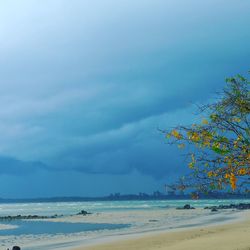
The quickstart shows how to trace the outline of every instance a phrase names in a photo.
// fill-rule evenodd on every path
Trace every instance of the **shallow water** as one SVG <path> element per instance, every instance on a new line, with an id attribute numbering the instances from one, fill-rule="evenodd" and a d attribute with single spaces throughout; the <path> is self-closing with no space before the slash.
<path id="1" fill-rule="evenodd" d="M 20 221 L 5 222 L 5 224 L 8 224 L 13 225 L 18 227 L 16 228 L 4 230 L 0 230 L 0 236 L 5 236 L 12 235 L 16 236 L 23 235 L 27 235 L 54 234 L 52 235 L 59 234 L 69 234 L 83 232 L 103 230 L 121 229 L 130 226 L 127 224 L 118 224 L 96 223 L 72 223 L 60 222 L 38 221 L 30 221 L 18 220 Z"/>

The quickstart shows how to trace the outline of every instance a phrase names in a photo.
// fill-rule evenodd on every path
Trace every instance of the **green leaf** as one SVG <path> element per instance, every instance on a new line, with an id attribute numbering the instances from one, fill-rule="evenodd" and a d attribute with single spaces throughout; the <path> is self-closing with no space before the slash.
<path id="1" fill-rule="evenodd" d="M 212 147 L 212 150 L 218 154 L 223 155 L 224 155 L 230 152 L 229 150 L 224 150 L 217 147 Z"/>
<path id="2" fill-rule="evenodd" d="M 237 76 L 239 80 L 240 80 L 244 82 L 246 81 L 246 77 L 245 79 L 242 75 L 238 74 Z"/>

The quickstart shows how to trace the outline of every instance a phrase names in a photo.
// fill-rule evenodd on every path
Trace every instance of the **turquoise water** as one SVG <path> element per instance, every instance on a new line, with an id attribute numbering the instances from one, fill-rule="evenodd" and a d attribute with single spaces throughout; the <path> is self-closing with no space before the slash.
<path id="1" fill-rule="evenodd" d="M 55 215 L 53 214 L 62 215 L 70 215 L 75 214 L 82 210 L 94 213 L 101 212 L 106 212 L 111 211 L 111 212 L 131 210 L 150 210 L 166 208 L 173 208 L 185 205 L 186 204 L 190 204 L 196 208 L 223 204 L 240 203 L 245 203 L 250 202 L 250 199 L 242 199 L 238 200 L 168 200 L 156 201 L 158 200 L 150 201 L 107 201 L 85 202 L 62 202 L 40 203 L 22 203 L 4 204 L 0 204 L 0 216 L 15 215 Z"/>
<path id="2" fill-rule="evenodd" d="M 120 229 L 125 228 L 129 226 L 128 224 L 114 224 L 100 223 L 96 224 L 92 223 L 72 223 L 60 222 L 38 221 L 29 221 L 18 220 L 6 223 L 7 224 L 14 225 L 18 227 L 13 229 L 2 230 L 0 231 L 0 235 L 3 236 L 13 235 L 16 236 L 23 235 L 27 235 L 54 234 L 52 235 L 59 234 L 65 234 L 83 232 L 93 231 L 106 230 Z"/>

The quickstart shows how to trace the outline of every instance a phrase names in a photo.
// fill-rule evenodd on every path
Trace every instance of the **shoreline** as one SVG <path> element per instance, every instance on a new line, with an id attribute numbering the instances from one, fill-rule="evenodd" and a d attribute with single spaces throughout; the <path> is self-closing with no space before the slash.
<path id="1" fill-rule="evenodd" d="M 117 234 L 111 233 L 102 237 L 97 237 L 84 240 L 75 241 L 68 245 L 57 248 L 53 245 L 48 246 L 49 249 L 66 250 L 72 250 L 91 249 L 91 250 L 96 248 L 102 250 L 102 246 L 119 243 L 125 241 L 131 241 L 147 237 L 154 237 L 163 234 L 170 234 L 174 233 L 178 234 L 184 232 L 192 230 L 197 230 L 201 228 L 208 228 L 212 227 L 225 226 L 239 223 L 243 222 L 247 216 L 250 224 L 250 211 L 240 211 L 236 210 L 232 211 L 225 211 L 225 210 L 218 213 L 211 213 L 197 218 L 193 218 L 195 223 L 186 223 L 190 220 L 185 221 L 181 226 L 171 227 L 166 226 L 158 228 L 150 228 L 142 229 L 142 228 L 125 232 L 125 233 L 122 232 Z M 194 210 L 192 212 L 196 213 Z M 103 248 L 107 250 L 109 249 Z M 211 217 L 214 216 L 214 218 Z"/>
<path id="2" fill-rule="evenodd" d="M 222 222 L 218 222 L 191 227 L 186 227 L 156 231 L 142 232 L 130 235 L 111 236 L 110 238 L 99 239 L 94 242 L 81 245 L 58 249 L 59 250 L 124 250 L 128 249 L 133 250 L 157 250 L 161 249 L 176 250 L 225 250 L 250 250 L 250 241 L 249 237 L 250 233 L 250 211 L 241 212 L 237 217 Z"/>
<path id="3" fill-rule="evenodd" d="M 109 212 L 98 213 L 82 216 L 77 215 L 73 216 L 53 218 L 43 220 L 47 222 L 86 223 L 103 223 L 107 222 L 113 224 L 122 224 L 126 223 L 132 226 L 123 229 L 105 230 L 70 234 L 38 235 L 34 234 L 25 236 L 9 237 L 0 236 L 0 241 L 3 240 L 2 249 L 7 250 L 6 246 L 18 245 L 27 250 L 48 250 L 52 249 L 63 250 L 69 250 L 94 249 L 107 250 L 104 245 L 111 244 L 120 244 L 125 241 L 136 241 L 139 239 L 157 237 L 162 234 L 181 234 L 193 230 L 206 229 L 211 227 L 227 225 L 235 223 L 239 223 L 250 217 L 250 210 L 243 211 L 237 210 L 222 210 L 215 212 L 208 210 L 199 208 L 195 209 L 182 210 L 174 209 L 141 210 Z"/>

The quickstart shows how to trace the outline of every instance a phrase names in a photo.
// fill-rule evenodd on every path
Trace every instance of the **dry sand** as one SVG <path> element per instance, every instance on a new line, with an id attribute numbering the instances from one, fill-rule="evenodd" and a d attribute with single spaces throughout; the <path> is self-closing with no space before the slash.
<path id="1" fill-rule="evenodd" d="M 243 221 L 219 226 L 202 226 L 198 228 L 174 232 L 161 233 L 141 236 L 138 238 L 129 238 L 108 243 L 104 243 L 87 247 L 85 246 L 72 249 L 73 250 L 250 250 L 250 215 L 248 211 L 244 215 Z"/>

